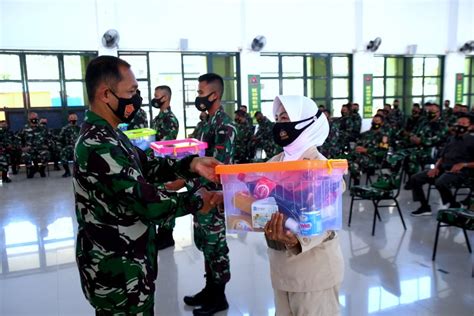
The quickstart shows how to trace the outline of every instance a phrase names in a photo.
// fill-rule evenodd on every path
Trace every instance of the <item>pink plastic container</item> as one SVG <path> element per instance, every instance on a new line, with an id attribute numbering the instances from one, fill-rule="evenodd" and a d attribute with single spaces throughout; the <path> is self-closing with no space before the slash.
<path id="1" fill-rule="evenodd" d="M 169 157 L 177 159 L 181 159 L 187 156 L 192 155 L 199 155 L 200 157 L 205 156 L 205 150 L 207 147 L 207 143 L 198 140 L 193 138 L 187 138 L 187 139 L 152 142 L 150 146 L 153 150 L 156 157 Z"/>

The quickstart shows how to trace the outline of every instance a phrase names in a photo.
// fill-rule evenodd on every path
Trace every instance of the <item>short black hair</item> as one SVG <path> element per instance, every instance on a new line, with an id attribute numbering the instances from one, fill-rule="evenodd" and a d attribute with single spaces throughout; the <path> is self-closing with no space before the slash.
<path id="1" fill-rule="evenodd" d="M 254 115 L 255 118 L 257 115 L 262 115 L 264 114 L 260 111 L 256 111 Z"/>
<path id="2" fill-rule="evenodd" d="M 170 97 L 172 96 L 172 92 L 170 87 L 166 85 L 160 85 L 155 88 L 155 92 L 157 90 L 164 90 L 168 96 L 169 97 Z"/>
<path id="3" fill-rule="evenodd" d="M 377 114 L 376 115 L 375 114 L 373 118 L 379 117 L 382 121 L 383 123 L 385 119 L 383 115 Z"/>
<path id="4" fill-rule="evenodd" d="M 415 103 L 414 102 L 413 107 L 420 108 L 421 108 L 419 103 Z"/>
<path id="5" fill-rule="evenodd" d="M 245 105 L 240 105 L 239 108 L 243 107 L 247 109 L 247 106 Z"/>
<path id="6" fill-rule="evenodd" d="M 220 98 L 222 98 L 224 91 L 224 83 L 222 78 L 220 75 L 213 73 L 206 73 L 208 74 L 201 75 L 198 79 L 199 82 L 206 82 L 206 83 L 215 85 L 215 87 L 218 93 Z"/>
<path id="7" fill-rule="evenodd" d="M 234 113 L 236 116 L 245 117 L 246 115 L 247 114 L 243 111 L 241 110 L 236 110 Z"/>
<path id="8" fill-rule="evenodd" d="M 457 119 L 465 118 L 469 119 L 471 125 L 473 125 L 474 123 L 474 116 L 471 114 L 467 113 L 463 113 L 459 115 Z"/>
<path id="9" fill-rule="evenodd" d="M 117 57 L 113 56 L 108 56 L 104 55 L 93 59 L 89 63 L 86 70 L 85 80 L 86 86 L 89 102 L 93 102 L 97 88 L 102 82 L 106 82 L 109 86 L 115 87 L 117 83 L 123 79 L 120 73 L 120 67 L 131 68 L 130 64 L 123 60 Z"/>
<path id="10" fill-rule="evenodd" d="M 349 110 L 351 110 L 351 106 L 348 102 L 348 104 L 343 104 L 341 108 L 341 110 L 344 106 L 345 107 Z"/>

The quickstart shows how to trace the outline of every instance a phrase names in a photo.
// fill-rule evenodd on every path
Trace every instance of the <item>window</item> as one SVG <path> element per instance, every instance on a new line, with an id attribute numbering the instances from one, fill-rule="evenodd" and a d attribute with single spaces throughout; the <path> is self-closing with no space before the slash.
<path id="1" fill-rule="evenodd" d="M 8 112 L 24 112 L 31 109 L 51 110 L 62 112 L 58 117 L 64 117 L 54 122 L 51 127 L 58 128 L 63 126 L 66 121 L 68 111 L 68 107 L 79 107 L 84 108 L 87 103 L 87 95 L 84 82 L 85 71 L 89 61 L 97 55 L 95 52 L 34 52 L 12 51 L 0 51 L 0 119 L 8 119 Z M 49 112 L 43 114 L 47 117 Z"/>
<path id="2" fill-rule="evenodd" d="M 416 103 L 435 102 L 439 104 L 442 98 L 442 89 L 443 57 L 437 56 L 403 57 L 405 56 L 376 56 L 374 68 L 373 91 L 374 105 L 373 113 L 382 108 L 385 103 L 392 104 L 395 99 L 400 100 L 402 109 L 407 112 L 411 109 L 411 104 Z"/>
<path id="3" fill-rule="evenodd" d="M 466 105 L 472 109 L 474 105 L 474 57 L 470 57 L 466 58 L 465 63 L 465 69 L 463 89 L 463 104 Z"/>
<path id="4" fill-rule="evenodd" d="M 351 64 L 352 60 L 350 55 L 312 54 L 287 54 L 278 53 L 274 54 L 263 54 L 260 58 L 262 92 L 262 113 L 268 117 L 272 117 L 272 104 L 275 97 L 280 94 L 293 94 L 304 95 L 314 100 L 319 105 L 324 105 L 334 113 L 340 113 L 340 109 L 342 105 L 349 102 L 352 98 L 351 80 L 352 72 Z"/>

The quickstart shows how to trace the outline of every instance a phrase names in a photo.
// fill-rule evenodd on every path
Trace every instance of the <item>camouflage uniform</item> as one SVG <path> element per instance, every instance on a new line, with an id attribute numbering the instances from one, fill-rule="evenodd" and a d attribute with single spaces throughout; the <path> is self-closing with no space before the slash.
<path id="1" fill-rule="evenodd" d="M 195 176 L 187 171 L 193 157 L 176 162 L 170 159 L 156 158 L 148 161 L 145 154 L 133 146 L 123 132 L 110 126 L 103 118 L 92 112 L 87 112 L 75 149 L 74 172 L 73 182 L 78 226 L 76 256 L 83 292 L 98 314 L 117 315 L 153 315 L 153 310 L 155 286 L 154 282 L 157 276 L 157 252 L 154 244 L 155 234 L 155 225 L 170 216 L 180 216 L 202 208 L 202 199 L 195 195 L 178 195 L 162 190 L 162 182 L 173 180 L 178 176 L 185 177 Z"/>
<path id="2" fill-rule="evenodd" d="M 274 125 L 268 118 L 264 117 L 261 122 L 258 122 L 258 130 L 252 138 L 249 144 L 249 155 L 252 160 L 255 157 L 257 149 L 261 149 L 265 151 L 267 158 L 268 159 L 276 155 L 282 151 L 281 147 L 276 144 L 273 139 L 273 134 L 272 130 Z"/>
<path id="3" fill-rule="evenodd" d="M 243 123 L 236 123 L 237 131 L 237 135 L 235 143 L 235 163 L 245 163 L 250 162 L 250 159 L 248 149 L 248 145 L 253 135 L 253 128 L 246 122 Z"/>
<path id="4" fill-rule="evenodd" d="M 386 119 L 387 123 L 393 128 L 396 129 L 401 129 L 404 124 L 404 116 L 401 110 L 399 109 L 393 109 L 388 115 Z"/>
<path id="5" fill-rule="evenodd" d="M 409 144 L 405 150 L 404 150 L 407 156 L 406 167 L 407 173 L 411 175 L 419 172 L 424 164 L 429 163 L 432 158 L 436 159 L 436 157 L 432 157 L 432 150 L 445 142 L 448 132 L 448 127 L 440 118 L 434 121 L 425 120 L 415 131 L 412 135 L 419 137 L 421 141 L 420 145 Z"/>
<path id="6" fill-rule="evenodd" d="M 78 138 L 80 130 L 80 126 L 70 124 L 62 128 L 59 136 L 61 143 L 61 152 L 60 157 L 62 165 L 67 165 L 69 161 L 73 160 L 74 154 L 74 145 Z"/>
<path id="7" fill-rule="evenodd" d="M 355 141 L 360 138 L 360 133 L 361 129 L 362 119 L 359 113 L 357 112 L 353 112 L 350 117 L 352 127 L 351 134 L 351 141 Z"/>
<path id="8" fill-rule="evenodd" d="M 27 168 L 32 166 L 33 164 L 41 166 L 46 166 L 49 160 L 50 153 L 49 149 L 51 146 L 51 136 L 46 128 L 39 126 L 32 126 L 26 125 L 23 130 L 19 134 L 21 141 L 22 147 L 29 147 L 29 149 L 22 154 L 22 158 Z"/>
<path id="9" fill-rule="evenodd" d="M 128 125 L 127 129 L 130 130 L 137 129 L 148 128 L 148 121 L 145 110 L 142 109 L 144 108 L 140 108 L 132 120 Z"/>
<path id="10" fill-rule="evenodd" d="M 225 221 L 224 212 L 215 208 L 205 215 L 198 213 L 194 215 L 194 240 L 198 249 L 204 253 L 206 277 L 211 279 L 213 283 L 220 284 L 226 284 L 230 279 L 230 270 L 228 253 L 229 251 L 226 240 Z M 230 118 L 221 107 L 208 121 L 204 126 L 202 139 L 209 145 L 206 151 L 206 156 L 213 157 L 225 164 L 232 164 L 234 160 L 235 150 L 235 143 L 237 131 Z M 218 187 L 213 187 L 208 185 L 210 189 L 218 189 Z"/>
<path id="11" fill-rule="evenodd" d="M 361 134 L 361 139 L 357 142 L 357 146 L 361 146 L 369 150 L 365 154 L 353 152 L 349 155 L 351 177 L 355 179 L 359 179 L 362 172 L 369 173 L 369 174 L 374 172 L 382 162 L 385 155 L 389 147 L 389 136 L 385 129 L 382 128 L 378 129 L 371 129 Z"/>
<path id="12" fill-rule="evenodd" d="M 347 159 L 350 151 L 349 143 L 356 140 L 353 137 L 355 128 L 354 124 L 354 120 L 349 116 L 343 116 L 338 118 L 331 120 L 329 136 L 321 148 L 321 153 L 328 158 L 335 159 L 340 158 Z"/>
<path id="13" fill-rule="evenodd" d="M 194 138 L 200 140 L 201 140 L 202 136 L 202 132 L 204 127 L 206 123 L 206 121 L 199 121 L 194 130 L 191 134 L 188 135 L 189 137 Z"/>
<path id="14" fill-rule="evenodd" d="M 15 136 L 13 132 L 12 132 L 8 129 L 1 128 L 0 131 L 0 173 L 3 172 L 8 172 L 9 167 L 11 160 L 10 154 L 11 148 L 13 148 L 15 140 Z"/>
<path id="15" fill-rule="evenodd" d="M 152 128 L 156 130 L 156 141 L 171 140 L 176 140 L 179 129 L 179 123 L 176 117 L 172 112 L 170 108 L 160 112 L 153 120 L 152 124 Z"/>

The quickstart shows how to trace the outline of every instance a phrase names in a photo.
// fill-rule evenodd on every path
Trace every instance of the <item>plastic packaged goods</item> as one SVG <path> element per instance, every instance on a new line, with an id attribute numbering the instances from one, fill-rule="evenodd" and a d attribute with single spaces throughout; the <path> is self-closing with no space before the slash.
<path id="1" fill-rule="evenodd" d="M 220 175 L 224 194 L 224 205 L 228 231 L 263 231 L 264 226 L 274 212 L 279 212 L 285 215 L 285 227 L 295 233 L 305 236 L 313 236 L 318 235 L 328 230 L 336 230 L 341 229 L 343 176 L 347 169 L 347 160 L 304 160 L 302 161 L 274 162 L 234 165 L 221 165 L 216 168 L 216 173 Z"/>
<path id="2" fill-rule="evenodd" d="M 151 142 L 153 143 L 149 146 L 153 149 L 155 156 L 162 157 L 169 157 L 177 159 L 181 159 L 187 156 L 196 154 L 201 157 L 205 156 L 205 150 L 207 147 L 207 143 L 198 140 L 193 138 L 186 138 L 188 139 Z"/>
<path id="3" fill-rule="evenodd" d="M 155 140 L 155 137 L 156 131 L 152 129 L 148 128 L 145 128 L 141 129 L 137 129 L 125 131 L 124 130 L 124 134 L 129 138 L 133 145 L 145 151 L 146 150 L 150 147 L 151 142 Z"/>

